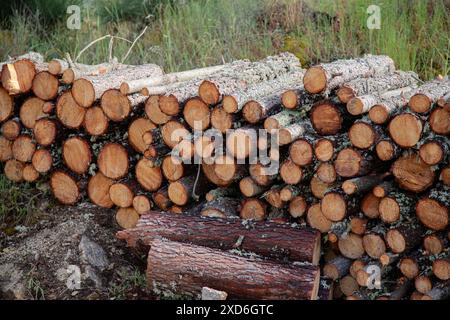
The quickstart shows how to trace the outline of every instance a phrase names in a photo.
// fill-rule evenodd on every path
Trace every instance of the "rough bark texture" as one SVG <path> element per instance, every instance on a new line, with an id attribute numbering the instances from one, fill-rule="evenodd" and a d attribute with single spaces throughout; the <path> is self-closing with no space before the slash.
<path id="1" fill-rule="evenodd" d="M 306 261 L 317 265 L 320 254 L 320 237 L 318 232 L 308 228 L 294 228 L 286 224 L 282 225 L 268 222 L 253 222 L 249 221 L 244 224 L 238 219 L 224 220 L 205 217 L 182 215 L 180 216 L 154 212 L 142 216 L 135 229 L 118 232 L 117 237 L 126 240 L 129 246 L 138 248 L 143 245 L 145 250 L 156 237 L 162 237 L 173 241 L 186 242 L 198 245 L 225 250 L 239 248 L 265 256 L 276 258 L 288 258 L 295 261 Z"/>
<path id="2" fill-rule="evenodd" d="M 282 53 L 275 56 L 271 56 L 259 61 L 255 62 L 240 61 L 230 64 L 230 66 L 223 69 L 223 71 L 215 75 L 204 80 L 199 88 L 199 95 L 206 104 L 215 104 L 219 102 L 224 95 L 230 95 L 239 90 L 245 90 L 254 84 L 267 80 L 274 79 L 300 67 L 300 62 L 292 53 Z"/>
<path id="3" fill-rule="evenodd" d="M 422 85 L 415 91 L 414 95 L 410 98 L 409 103 L 409 107 L 412 111 L 420 113 L 424 113 L 429 111 L 433 103 L 434 103 L 440 98 L 447 93 L 450 92 L 450 80 L 444 80 L 438 79 L 436 80 L 430 81 Z"/>
<path id="4" fill-rule="evenodd" d="M 332 90 L 341 86 L 345 83 L 360 77 L 366 77 L 382 75 L 392 73 L 395 69 L 394 63 L 392 59 L 386 56 L 381 56 L 367 55 L 362 58 L 343 60 L 338 60 L 330 63 L 317 65 L 307 70 L 303 79 L 304 86 L 307 91 L 312 94 L 321 93 L 328 93 Z"/>
<path id="5" fill-rule="evenodd" d="M 121 83 L 127 80 L 139 79 L 139 78 L 151 76 L 159 76 L 163 74 L 162 69 L 158 66 L 151 64 L 146 65 L 136 66 L 129 66 L 125 68 L 112 71 L 102 75 L 84 76 L 74 81 L 71 91 L 76 102 L 83 107 L 89 107 L 98 99 L 102 96 L 105 91 L 112 89 L 119 89 Z"/>
<path id="6" fill-rule="evenodd" d="M 355 79 L 347 83 L 343 84 L 337 92 L 337 96 L 342 103 L 347 103 L 354 97 L 375 93 L 376 94 L 381 94 L 387 91 L 398 89 L 404 87 L 413 86 L 417 84 L 419 78 L 417 74 L 413 72 L 408 72 L 397 70 L 390 74 L 377 76 L 369 78 Z"/>
<path id="7" fill-rule="evenodd" d="M 198 246 L 160 240 L 153 240 L 148 257 L 147 277 L 148 285 L 154 291 L 169 296 L 187 296 L 191 298 L 200 298 L 202 287 L 215 283 L 215 289 L 227 292 L 230 298 L 265 299 L 316 299 L 319 287 L 320 273 L 318 267 L 310 266 L 299 266 L 283 264 L 277 264 L 273 262 L 258 260 L 253 260 L 228 253 Z"/>
<path id="8" fill-rule="evenodd" d="M 304 70 L 300 68 L 294 68 L 291 72 L 273 79 L 257 83 L 247 88 L 238 90 L 228 94 L 224 98 L 223 105 L 226 112 L 235 113 L 240 111 L 248 101 L 255 99 L 255 97 L 266 97 L 278 93 L 281 95 L 280 91 L 284 91 L 297 86 L 303 77 L 304 73 Z"/>

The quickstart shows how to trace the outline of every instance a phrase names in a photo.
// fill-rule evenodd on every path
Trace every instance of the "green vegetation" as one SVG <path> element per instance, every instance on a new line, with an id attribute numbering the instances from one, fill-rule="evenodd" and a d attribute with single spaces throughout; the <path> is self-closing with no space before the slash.
<path id="1" fill-rule="evenodd" d="M 140 296 L 145 293 L 146 287 L 146 278 L 145 274 L 139 271 L 136 267 L 131 269 L 125 269 L 117 271 L 115 281 L 111 283 L 108 289 L 108 295 L 110 299 L 115 300 L 134 299 Z"/>
<path id="2" fill-rule="evenodd" d="M 40 214 L 39 205 L 45 197 L 47 191 L 42 191 L 29 184 L 16 184 L 6 179 L 5 175 L 0 175 L 0 231 L 3 231 L 7 234 L 11 234 L 16 231 L 14 227 L 22 224 L 27 225 L 34 222 Z M 1 172 L 4 170 L 0 167 Z"/>
<path id="3" fill-rule="evenodd" d="M 393 57 L 399 68 L 414 70 L 424 78 L 431 78 L 439 74 L 447 74 L 449 69 L 449 4 L 444 0 L 394 0 L 390 1 L 368 0 L 325 0 L 321 1 L 305 0 L 239 0 L 228 1 L 214 0 L 103 0 L 81 5 L 82 30 L 70 30 L 66 28 L 67 4 L 84 3 L 82 1 L 21 0 L 23 4 L 4 8 L 0 14 L 5 17 L 0 35 L 0 57 L 17 54 L 30 50 L 42 51 L 48 58 L 63 57 L 66 52 L 75 57 L 80 50 L 90 42 L 107 34 L 133 40 L 145 26 L 149 26 L 148 30 L 138 42 L 126 63 L 154 62 L 164 65 L 166 70 L 173 71 L 214 64 L 241 58 L 257 59 L 276 52 L 286 50 L 296 53 L 305 65 L 323 61 L 354 56 L 366 53 L 383 53 Z M 93 63 L 106 60 L 109 55 L 109 40 L 105 39 L 89 48 L 81 58 L 82 62 Z M 381 7 L 381 30 L 369 30 L 366 25 L 367 7 L 375 3 Z M 128 50 L 130 43 L 115 38 L 113 55 L 120 59 Z"/>

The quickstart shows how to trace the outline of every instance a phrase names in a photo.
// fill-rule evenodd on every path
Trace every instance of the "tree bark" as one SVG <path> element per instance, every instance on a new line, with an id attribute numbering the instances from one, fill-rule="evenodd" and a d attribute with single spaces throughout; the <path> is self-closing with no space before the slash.
<path id="1" fill-rule="evenodd" d="M 417 74 L 411 71 L 407 72 L 397 70 L 391 74 L 382 75 L 374 77 L 364 78 L 358 78 L 344 84 L 337 90 L 336 94 L 341 103 L 348 103 L 353 97 L 362 96 L 374 93 L 379 94 L 389 91 L 405 87 L 413 86 L 417 85 L 419 78 Z"/>
<path id="2" fill-rule="evenodd" d="M 252 299 L 308 299 L 315 300 L 319 289 L 320 273 L 318 268 L 313 266 L 298 266 L 259 260 L 252 260 L 248 258 L 194 245 L 185 244 L 155 239 L 151 244 L 151 248 L 148 256 L 147 279 L 149 287 L 154 291 L 170 297 L 179 296 L 187 296 L 191 298 L 200 298 L 202 287 L 215 283 L 216 290 L 226 291 L 231 299 L 241 298 Z"/>
<path id="3" fill-rule="evenodd" d="M 309 93 L 314 94 L 324 93 L 326 94 L 350 81 L 360 77 L 370 77 L 390 74 L 395 70 L 395 66 L 393 60 L 387 56 L 365 55 L 364 57 L 355 59 L 343 60 L 339 60 L 329 63 L 322 64 L 312 67 L 307 70 L 303 79 L 303 83 L 305 88 Z"/>
<path id="4" fill-rule="evenodd" d="M 71 90 L 74 99 L 81 107 L 89 107 L 104 94 L 107 90 L 114 89 L 119 89 L 121 83 L 127 80 L 132 80 L 152 76 L 159 76 L 163 74 L 162 70 L 159 66 L 152 64 L 146 64 L 148 65 L 132 66 L 128 66 L 124 68 L 116 69 L 101 75 L 85 75 L 74 81 Z"/>

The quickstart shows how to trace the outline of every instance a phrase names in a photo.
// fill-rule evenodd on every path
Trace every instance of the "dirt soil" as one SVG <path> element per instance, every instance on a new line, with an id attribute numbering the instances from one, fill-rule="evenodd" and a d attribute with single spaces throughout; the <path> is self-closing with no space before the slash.
<path id="1" fill-rule="evenodd" d="M 118 229 L 114 223 L 114 211 L 99 208 L 89 203 L 82 203 L 73 207 L 56 206 L 44 212 L 37 223 L 30 227 L 15 227 L 19 231 L 11 237 L 0 232 L 0 299 L 153 299 L 146 288 L 145 277 L 145 258 L 132 253 L 123 242 L 116 239 L 115 234 Z"/>

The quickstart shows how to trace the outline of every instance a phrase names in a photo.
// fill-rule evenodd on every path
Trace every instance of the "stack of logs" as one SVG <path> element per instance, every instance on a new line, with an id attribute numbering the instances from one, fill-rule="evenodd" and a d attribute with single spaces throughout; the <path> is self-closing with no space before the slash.
<path id="1" fill-rule="evenodd" d="M 284 53 L 255 62 L 243 60 L 216 66 L 165 74 L 161 68 L 152 64 L 133 66 L 116 63 L 85 65 L 56 60 L 46 63 L 40 54 L 30 53 L 1 62 L 0 111 L 0 157 L 7 178 L 16 182 L 48 182 L 56 199 L 64 205 L 75 205 L 84 198 L 103 208 L 117 208 L 115 220 L 122 229 L 117 235 L 135 249 L 148 251 L 148 282 L 154 291 L 162 295 L 198 298 L 205 287 L 226 292 L 229 298 L 280 299 L 447 299 L 450 295 L 449 217 L 450 153 L 450 79 L 441 77 L 428 82 L 421 81 L 415 73 L 396 70 L 390 57 L 367 55 L 361 58 L 324 63 L 304 70 L 295 56 Z"/>

